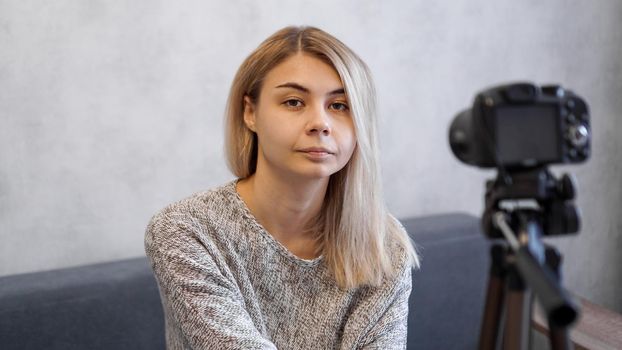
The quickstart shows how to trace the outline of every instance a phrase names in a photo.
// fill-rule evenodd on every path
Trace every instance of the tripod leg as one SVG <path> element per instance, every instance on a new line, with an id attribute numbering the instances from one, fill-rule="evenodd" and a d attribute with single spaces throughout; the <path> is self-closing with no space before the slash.
<path id="1" fill-rule="evenodd" d="M 506 299 L 506 322 L 504 334 L 504 341 L 503 350 L 527 350 L 529 345 L 532 295 L 531 291 L 527 289 L 520 290 L 509 290 Z"/>
<path id="2" fill-rule="evenodd" d="M 553 325 L 549 322 L 548 324 L 549 328 L 549 339 L 552 350 L 568 350 L 574 348 L 570 341 L 569 334 L 567 328 L 560 328 Z M 560 267 L 562 260 L 561 255 L 556 248 L 550 246 L 546 246 L 545 254 L 546 258 L 546 263 L 555 274 L 559 282 L 561 279 L 561 274 Z"/>
<path id="3" fill-rule="evenodd" d="M 499 326 L 501 323 L 501 316 L 503 304 L 505 283 L 505 248 L 500 245 L 493 245 L 491 248 L 491 264 L 488 283 L 485 308 L 480 332 L 479 345 L 479 350 L 495 350 L 499 333 Z"/>
<path id="4" fill-rule="evenodd" d="M 529 343 L 531 319 L 532 291 L 526 285 L 518 270 L 513 262 L 516 256 L 510 254 L 509 259 L 507 273 L 507 287 L 505 325 L 503 344 L 503 350 L 527 350 Z"/>

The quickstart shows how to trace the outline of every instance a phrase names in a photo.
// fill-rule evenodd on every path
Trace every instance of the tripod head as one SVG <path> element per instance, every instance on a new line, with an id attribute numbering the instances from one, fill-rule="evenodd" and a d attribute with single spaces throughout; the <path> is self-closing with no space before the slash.
<path id="1" fill-rule="evenodd" d="M 489 239 L 504 238 L 503 234 L 493 223 L 493 214 L 500 211 L 510 214 L 515 211 L 531 209 L 533 220 L 537 221 L 542 228 L 544 235 L 549 236 L 576 233 L 580 228 L 580 214 L 573 201 L 576 193 L 576 185 L 574 179 L 566 173 L 560 179 L 556 179 L 545 166 L 527 169 L 511 169 L 507 170 L 500 168 L 497 178 L 486 182 L 485 208 L 482 218 L 482 229 Z M 516 220 L 515 216 L 512 221 Z"/>

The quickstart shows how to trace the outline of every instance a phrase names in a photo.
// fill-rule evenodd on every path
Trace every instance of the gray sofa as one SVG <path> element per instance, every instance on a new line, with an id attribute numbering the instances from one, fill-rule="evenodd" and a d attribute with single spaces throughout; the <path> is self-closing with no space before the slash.
<path id="1" fill-rule="evenodd" d="M 0 277 L 0 350 L 21 349 L 165 349 L 163 314 L 156 283 L 146 257 L 51 271 Z M 484 300 L 489 258 L 488 243 L 480 232 L 478 218 L 463 214 L 447 214 L 401 220 L 418 245 L 423 258 L 422 269 L 413 273 L 413 290 L 410 301 L 408 349 L 472 349 L 476 347 Z"/>

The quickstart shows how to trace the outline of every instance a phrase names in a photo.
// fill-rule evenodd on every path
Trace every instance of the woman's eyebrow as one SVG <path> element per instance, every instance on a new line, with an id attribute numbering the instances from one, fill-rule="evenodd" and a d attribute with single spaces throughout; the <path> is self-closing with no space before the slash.
<path id="1" fill-rule="evenodd" d="M 291 82 L 286 82 L 288 83 L 281 84 L 275 87 L 276 88 L 292 88 L 300 91 L 306 93 L 310 93 L 309 89 L 297 83 Z M 343 88 L 339 88 L 328 93 L 327 95 L 336 95 L 345 94 L 345 90 Z"/>

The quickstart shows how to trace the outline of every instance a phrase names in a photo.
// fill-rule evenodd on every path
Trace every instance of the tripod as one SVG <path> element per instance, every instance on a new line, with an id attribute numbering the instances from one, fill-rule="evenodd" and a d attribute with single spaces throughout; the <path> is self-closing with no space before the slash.
<path id="1" fill-rule="evenodd" d="M 543 226 L 557 233 L 577 232 L 579 215 L 570 200 L 574 198 L 574 185 L 566 174 L 560 183 L 544 168 L 515 174 L 509 180 L 499 177 L 496 182 L 489 181 L 486 198 L 487 207 L 483 217 L 483 227 L 487 235 L 492 238 L 505 238 L 506 242 L 493 244 L 491 248 L 491 262 L 484 315 L 480 335 L 479 350 L 492 350 L 501 345 L 502 349 L 515 350 L 523 350 L 528 348 L 532 304 L 534 293 L 546 313 L 549 326 L 549 341 L 553 350 L 564 349 L 571 349 L 567 328 L 577 318 L 578 308 L 560 286 L 561 254 L 553 247 L 542 243 Z M 540 205 L 536 208 L 523 208 L 511 211 L 501 209 L 499 205 L 502 199 L 535 198 Z M 534 184 L 537 192 L 531 192 Z"/>

